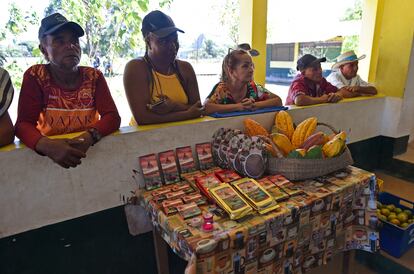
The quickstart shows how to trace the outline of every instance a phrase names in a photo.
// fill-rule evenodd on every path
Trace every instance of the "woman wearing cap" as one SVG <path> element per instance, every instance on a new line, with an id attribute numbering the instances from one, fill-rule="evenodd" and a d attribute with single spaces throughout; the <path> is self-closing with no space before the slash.
<path id="1" fill-rule="evenodd" d="M 160 11 L 152 11 L 143 18 L 142 27 L 142 31 L 146 46 L 146 51 L 144 57 L 132 60 L 126 65 L 124 75 L 124 85 L 127 98 L 134 118 L 137 123 L 141 125 L 177 121 L 200 117 L 202 113 L 197 81 L 193 68 L 188 62 L 177 60 L 176 56 L 179 48 L 177 31 L 184 32 L 176 27 L 170 17 Z"/>
<path id="2" fill-rule="evenodd" d="M 110 134 L 119 128 L 120 118 L 104 77 L 99 70 L 89 67 L 79 66 L 81 55 L 81 50 L 78 38 L 84 35 L 84 31 L 81 26 L 74 22 L 69 21 L 58 12 L 42 19 L 39 33 L 40 49 L 48 63 L 35 65 L 31 67 L 24 73 L 18 107 L 18 115 L 15 128 L 17 137 L 25 144 L 39 153 L 47 156 L 63 167 L 67 168 L 79 165 L 89 147 L 99 141 L 101 137 Z M 81 135 L 72 139 L 51 139 L 47 136 L 83 131 Z"/>
<path id="3" fill-rule="evenodd" d="M 208 97 L 205 105 L 207 113 L 240 111 L 247 110 L 254 111 L 252 110 L 274 106 L 282 106 L 282 101 L 278 96 L 273 94 L 253 80 L 254 66 L 250 52 L 256 56 L 258 55 L 258 50 L 252 50 L 248 44 L 241 44 L 234 50 L 230 50 L 223 60 L 222 68 L 221 81 L 213 87 L 212 91 Z"/>
<path id="4" fill-rule="evenodd" d="M 327 58 L 316 58 L 314 55 L 306 54 L 297 60 L 297 69 L 300 73 L 294 79 L 289 88 L 288 95 L 286 101 L 286 105 L 294 105 L 302 106 L 326 103 L 335 103 L 343 99 L 342 95 L 343 89 L 340 90 L 328 82 L 322 75 L 321 62 L 325 62 Z"/>
<path id="5" fill-rule="evenodd" d="M 13 97 L 14 91 L 8 72 L 0 67 L 0 146 L 3 146 L 12 143 L 14 139 L 14 130 L 12 122 L 8 113 L 8 109 L 12 101 Z"/>
<path id="6" fill-rule="evenodd" d="M 345 87 L 344 97 L 353 97 L 360 96 L 373 95 L 377 94 L 376 88 L 363 80 L 361 78 L 357 73 L 358 71 L 358 61 L 366 57 L 366 55 L 359 56 L 358 58 L 354 51 L 347 51 L 338 56 L 337 61 L 332 67 L 334 71 L 326 78 L 329 82 L 338 88 L 342 88 Z"/>

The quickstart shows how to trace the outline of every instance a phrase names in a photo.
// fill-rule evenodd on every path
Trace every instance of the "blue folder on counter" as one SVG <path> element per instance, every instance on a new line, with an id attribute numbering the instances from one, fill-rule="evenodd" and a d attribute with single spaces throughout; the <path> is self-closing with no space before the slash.
<path id="1" fill-rule="evenodd" d="M 282 110 L 286 110 L 289 108 L 284 106 L 280 106 L 276 107 L 277 106 L 273 107 L 268 107 L 260 109 L 253 111 L 240 111 L 221 113 L 213 113 L 208 115 L 215 118 L 223 118 L 236 116 L 247 115 L 264 113 L 269 112 L 273 112 Z"/>

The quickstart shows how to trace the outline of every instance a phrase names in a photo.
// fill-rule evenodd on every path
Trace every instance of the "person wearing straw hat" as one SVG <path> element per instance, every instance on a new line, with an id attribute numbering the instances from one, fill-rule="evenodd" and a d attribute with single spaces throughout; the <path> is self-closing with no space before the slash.
<path id="1" fill-rule="evenodd" d="M 326 61 L 326 57 L 318 58 L 310 54 L 306 54 L 297 60 L 297 69 L 300 73 L 296 76 L 290 85 L 286 101 L 286 105 L 294 105 L 302 106 L 326 103 L 335 103 L 343 99 L 342 95 L 343 89 L 338 90 L 338 88 L 329 83 L 322 75 L 321 63 Z"/>
<path id="2" fill-rule="evenodd" d="M 353 50 L 342 53 L 337 59 L 337 62 L 332 66 L 333 72 L 326 78 L 329 82 L 338 88 L 346 88 L 342 95 L 345 97 L 352 97 L 368 95 L 373 95 L 377 94 L 377 89 L 373 86 L 361 79 L 361 77 L 357 74 L 358 68 L 358 61 L 364 59 L 366 55 L 357 56 Z"/>
<path id="3" fill-rule="evenodd" d="M 13 86 L 9 75 L 7 71 L 1 68 L 0 69 L 0 147 L 11 143 L 14 139 L 14 130 L 12 122 L 8 113 L 8 109 L 12 101 L 14 92 Z"/>

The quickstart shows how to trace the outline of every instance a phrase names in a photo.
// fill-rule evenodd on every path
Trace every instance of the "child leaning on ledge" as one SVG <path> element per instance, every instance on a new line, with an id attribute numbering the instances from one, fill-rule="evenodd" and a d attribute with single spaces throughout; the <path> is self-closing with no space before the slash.
<path id="1" fill-rule="evenodd" d="M 335 103 L 341 100 L 344 96 L 343 91 L 346 89 L 339 89 L 328 82 L 322 75 L 321 63 L 326 61 L 325 57 L 317 59 L 314 55 L 306 54 L 297 60 L 297 69 L 300 73 L 295 78 L 291 84 L 288 93 L 286 101 L 286 105 L 295 105 L 302 106 L 326 103 Z"/>
<path id="2" fill-rule="evenodd" d="M 211 113 L 220 112 L 220 113 L 237 111 L 252 110 L 274 106 L 281 106 L 282 102 L 280 98 L 260 85 L 255 83 L 253 79 L 254 68 L 254 64 L 251 57 L 258 55 L 258 51 L 250 48 L 249 44 L 240 44 L 236 50 L 230 49 L 228 53 L 223 60 L 222 69 L 221 81 L 213 87 L 213 89 L 206 101 L 206 113 Z"/>

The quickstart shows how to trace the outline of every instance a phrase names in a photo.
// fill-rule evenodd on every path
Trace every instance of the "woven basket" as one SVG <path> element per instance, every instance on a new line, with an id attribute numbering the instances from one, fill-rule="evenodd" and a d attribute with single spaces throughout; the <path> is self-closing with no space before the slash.
<path id="1" fill-rule="evenodd" d="M 280 174 L 284 176 L 290 180 L 300 180 L 309 179 L 325 175 L 338 170 L 346 167 L 353 164 L 353 160 L 349 150 L 346 146 L 345 149 L 341 155 L 332 158 L 314 159 L 297 159 L 283 158 L 269 157 L 267 169 L 267 173 L 272 174 Z M 319 123 L 317 125 L 326 126 L 332 130 L 335 134 L 339 133 L 331 126 L 323 123 Z"/>

